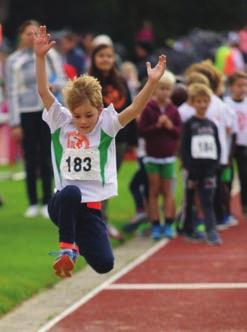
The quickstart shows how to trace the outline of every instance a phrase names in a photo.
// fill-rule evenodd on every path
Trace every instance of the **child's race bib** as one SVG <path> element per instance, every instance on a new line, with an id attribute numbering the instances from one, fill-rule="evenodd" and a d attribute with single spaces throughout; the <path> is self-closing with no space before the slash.
<path id="1" fill-rule="evenodd" d="M 196 159 L 211 159 L 216 160 L 217 158 L 217 149 L 215 139 L 213 136 L 209 135 L 197 135 L 192 137 L 191 148 L 191 153 L 193 158 Z"/>
<path id="2" fill-rule="evenodd" d="M 96 180 L 100 181 L 100 172 L 99 153 L 98 149 L 94 149 L 90 148 L 86 149 L 73 149 L 67 148 L 62 158 L 61 165 L 60 167 L 62 176 L 66 179 L 71 180 Z"/>

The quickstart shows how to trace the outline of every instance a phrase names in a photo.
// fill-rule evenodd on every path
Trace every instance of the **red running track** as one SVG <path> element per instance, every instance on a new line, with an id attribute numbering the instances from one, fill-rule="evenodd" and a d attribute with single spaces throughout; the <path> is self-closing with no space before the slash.
<path id="1" fill-rule="evenodd" d="M 222 233 L 224 245 L 220 247 L 212 247 L 205 244 L 190 244 L 180 237 L 170 242 L 129 272 L 101 291 L 88 301 L 46 331 L 53 332 L 112 332 L 133 331 L 150 332 L 177 331 L 240 332 L 247 331 L 247 222 L 241 217 L 238 199 L 234 197 L 233 202 L 234 211 L 241 224 Z"/>

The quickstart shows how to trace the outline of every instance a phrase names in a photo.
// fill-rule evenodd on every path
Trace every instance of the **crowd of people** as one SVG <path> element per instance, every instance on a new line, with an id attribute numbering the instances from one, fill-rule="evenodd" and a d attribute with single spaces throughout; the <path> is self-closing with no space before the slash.
<path id="1" fill-rule="evenodd" d="M 175 75 L 169 66 L 169 54 L 167 58 L 167 70 L 161 76 L 142 112 L 125 119 L 126 110 L 136 102 L 149 83 L 146 61 L 150 64 L 149 71 L 159 59 L 153 49 L 154 35 L 150 25 L 147 21 L 135 37 L 135 61 L 129 61 L 118 50 L 109 36 L 88 33 L 81 37 L 68 30 L 53 34 L 56 42 L 51 44 L 49 35 L 39 28 L 39 23 L 33 20 L 27 20 L 19 27 L 17 50 L 10 54 L 1 53 L 0 121 L 0 161 L 12 163 L 18 158 L 23 158 L 25 167 L 27 196 L 29 204 L 24 214 L 28 218 L 41 214 L 48 219 L 49 215 L 57 225 L 57 217 L 54 208 L 48 212 L 49 201 L 55 202 L 52 192 L 52 177 L 60 178 L 59 170 L 52 169 L 50 142 L 54 153 L 52 164 L 61 162 L 61 132 L 55 130 L 54 118 L 42 118 L 44 106 L 52 109 L 56 108 L 51 101 L 67 106 L 74 116 L 73 110 L 79 108 L 81 102 L 75 91 L 83 93 L 89 84 L 88 96 L 98 87 L 85 82 L 81 85 L 75 79 L 86 73 L 98 80 L 102 90 L 102 106 L 111 114 L 109 107 L 112 104 L 116 113 L 122 121 L 113 125 L 114 130 L 107 127 L 101 132 L 105 154 L 112 142 L 106 132 L 111 131 L 116 139 L 114 150 L 116 161 L 116 170 L 118 173 L 127 151 L 132 151 L 138 162 L 138 168 L 129 185 L 134 202 L 136 212 L 131 221 L 124 226 L 123 231 L 132 232 L 144 225 L 149 225 L 150 236 L 155 240 L 165 237 L 172 239 L 179 233 L 189 240 L 195 242 L 206 242 L 213 245 L 219 245 L 223 242 L 218 232 L 239 224 L 231 210 L 231 192 L 233 185 L 234 173 L 238 174 L 240 185 L 240 195 L 243 214 L 247 217 L 247 96 L 246 50 L 247 29 L 245 28 L 238 33 L 229 33 L 228 45 L 222 44 L 215 50 L 214 59 L 189 64 L 183 72 Z M 40 50 L 37 45 L 42 32 L 48 47 L 45 53 L 47 78 L 50 92 L 54 96 L 50 100 L 47 90 L 37 91 L 37 80 L 39 88 L 45 82 L 39 83 L 40 73 L 37 78 L 35 68 Z M 103 196 L 97 200 L 102 201 L 103 217 L 107 224 L 108 235 L 120 240 L 124 239 L 122 233 L 108 222 L 107 199 L 110 195 Z M 86 138 L 72 130 L 69 133 L 67 149 L 79 149 L 87 147 L 88 142 Z M 177 168 L 183 175 L 184 198 L 182 207 L 176 206 Z M 74 84 L 64 100 L 63 88 L 69 80 Z M 43 190 L 41 200 L 37 194 L 37 178 L 41 178 Z M 70 168 L 71 155 L 67 155 L 68 159 L 62 161 Z M 87 97 L 91 104 L 95 106 L 94 97 Z M 73 195 L 76 201 L 76 192 L 70 191 L 67 195 Z M 161 213 L 159 204 L 161 196 L 163 201 Z M 63 238 L 62 243 L 72 242 Z M 84 171 L 91 165 L 85 164 Z M 21 145 L 21 153 L 16 152 Z M 73 153 L 74 161 L 78 159 Z M 74 168 L 76 174 L 77 163 Z M 58 161 L 56 152 L 60 157 Z"/>

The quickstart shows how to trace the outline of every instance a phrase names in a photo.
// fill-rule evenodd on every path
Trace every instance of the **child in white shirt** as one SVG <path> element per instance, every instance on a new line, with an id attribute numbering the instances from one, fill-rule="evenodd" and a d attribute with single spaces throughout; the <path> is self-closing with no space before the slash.
<path id="1" fill-rule="evenodd" d="M 98 273 L 106 273 L 112 269 L 114 260 L 100 209 L 100 202 L 117 194 L 116 158 L 115 149 L 115 137 L 118 131 L 141 113 L 156 87 L 159 80 L 165 69 L 165 56 L 161 55 L 158 63 L 152 70 L 151 65 L 147 63 L 148 80 L 146 84 L 134 100 L 131 105 L 119 114 L 114 109 L 112 105 L 103 110 L 101 87 L 99 83 L 95 78 L 85 75 L 68 82 L 65 88 L 65 99 L 69 109 L 62 107 L 50 91 L 46 70 L 46 55 L 55 42 L 51 41 L 45 26 L 41 26 L 38 33 L 34 38 L 34 51 L 36 55 L 36 72 L 38 91 L 46 109 L 43 114 L 43 118 L 49 126 L 52 134 L 52 153 L 56 187 L 57 191 L 49 203 L 49 213 L 52 220 L 59 228 L 60 253 L 53 266 L 57 275 L 61 277 L 70 277 L 77 255 L 77 250 Z"/>

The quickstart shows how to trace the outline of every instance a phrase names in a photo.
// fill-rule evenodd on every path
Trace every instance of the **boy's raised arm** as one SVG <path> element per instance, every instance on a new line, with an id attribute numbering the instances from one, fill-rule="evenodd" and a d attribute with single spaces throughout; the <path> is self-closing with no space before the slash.
<path id="1" fill-rule="evenodd" d="M 46 55 L 47 53 L 55 43 L 54 41 L 50 41 L 50 36 L 47 32 L 45 26 L 40 26 L 39 30 L 37 35 L 34 34 L 34 52 L 36 56 L 36 76 L 38 92 L 40 96 L 47 111 L 48 111 L 54 102 L 55 98 L 51 92 L 49 88 L 49 84 L 46 69 Z"/>
<path id="2" fill-rule="evenodd" d="M 161 55 L 158 62 L 154 68 L 151 68 L 151 64 L 147 61 L 147 68 L 148 80 L 143 88 L 134 99 L 131 105 L 129 106 L 120 113 L 118 117 L 121 125 L 124 126 L 134 119 L 142 112 L 153 93 L 160 79 L 164 73 L 166 66 L 166 57 L 163 55 Z"/>

